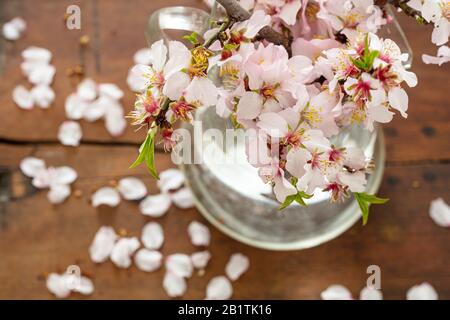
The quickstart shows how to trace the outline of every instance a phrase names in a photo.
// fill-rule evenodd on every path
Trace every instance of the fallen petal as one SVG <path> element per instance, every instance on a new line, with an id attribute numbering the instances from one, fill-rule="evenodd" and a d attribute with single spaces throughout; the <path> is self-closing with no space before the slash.
<path id="1" fill-rule="evenodd" d="M 95 263 L 100 263 L 106 261 L 109 257 L 111 253 L 118 238 L 118 236 L 115 232 L 113 228 L 108 226 L 101 226 L 94 237 L 93 241 L 89 249 L 90 259 Z"/>
<path id="2" fill-rule="evenodd" d="M 407 291 L 407 300 L 438 300 L 438 295 L 434 288 L 428 283 L 425 282 L 421 284 L 414 286 Z"/>
<path id="3" fill-rule="evenodd" d="M 345 287 L 341 285 L 330 285 L 326 290 L 321 293 L 321 299 L 324 300 L 351 300 L 353 299 L 351 294 L 349 290 Z"/>
<path id="4" fill-rule="evenodd" d="M 39 62 L 47 64 L 50 63 L 51 59 L 52 59 L 52 55 L 50 51 L 44 48 L 37 47 L 33 46 L 32 46 L 30 47 L 29 47 L 23 51 L 22 52 L 22 57 L 23 59 L 28 61 Z"/>
<path id="5" fill-rule="evenodd" d="M 185 254 L 172 254 L 167 257 L 165 263 L 166 269 L 171 273 L 179 277 L 187 278 L 191 277 L 191 276 L 193 272 L 193 267 L 192 262 L 189 256 Z"/>
<path id="6" fill-rule="evenodd" d="M 118 190 L 121 194 L 126 200 L 137 200 L 141 199 L 146 196 L 147 192 L 147 189 L 145 185 L 140 179 L 133 177 L 128 177 L 120 180 L 118 184 Z"/>
<path id="7" fill-rule="evenodd" d="M 171 204 L 171 200 L 169 194 L 163 194 L 147 196 L 144 200 L 142 200 L 139 207 L 142 214 L 153 217 L 160 217 L 164 215 L 168 210 Z"/>
<path id="8" fill-rule="evenodd" d="M 142 231 L 141 240 L 145 247 L 149 249 L 159 249 L 162 245 L 164 241 L 164 236 L 163 229 L 159 223 L 153 222 L 149 222 L 143 227 Z"/>
<path id="9" fill-rule="evenodd" d="M 118 136 L 123 133 L 127 126 L 127 122 L 124 116 L 123 109 L 122 105 L 116 101 L 110 100 L 114 103 L 110 103 L 109 107 L 105 113 L 105 125 L 108 132 L 113 136 Z"/>
<path id="10" fill-rule="evenodd" d="M 94 285 L 92 281 L 88 278 L 84 276 L 80 276 L 77 284 L 72 290 L 72 291 L 77 292 L 84 295 L 91 295 L 94 291 Z"/>
<path id="11" fill-rule="evenodd" d="M 362 289 L 360 293 L 360 300 L 383 300 L 383 296 L 381 290 L 379 290 L 372 288 L 366 287 Z"/>
<path id="12" fill-rule="evenodd" d="M 61 184 L 61 185 L 56 184 L 52 184 L 48 193 L 47 192 L 47 197 L 51 204 L 59 204 L 63 202 L 69 197 L 71 193 L 71 189 L 69 185 L 65 185 Z"/>
<path id="13" fill-rule="evenodd" d="M 68 286 L 65 278 L 64 275 L 60 275 L 55 273 L 51 273 L 47 278 L 46 281 L 46 285 L 48 290 L 58 298 L 65 298 L 69 296 L 71 292 L 71 291 Z"/>
<path id="14" fill-rule="evenodd" d="M 45 109 L 47 108 L 54 102 L 55 98 L 55 93 L 52 88 L 47 85 L 36 85 L 31 91 L 31 93 L 34 103 L 38 106 Z"/>
<path id="15" fill-rule="evenodd" d="M 193 244 L 197 246 L 208 246 L 210 242 L 210 232 L 208 228 L 208 227 L 201 223 L 196 221 L 193 221 L 189 224 L 188 229 L 188 233 L 192 243 Z"/>
<path id="16" fill-rule="evenodd" d="M 115 265 L 120 268 L 126 268 L 130 267 L 132 262 L 131 257 L 138 248 L 139 248 L 140 244 L 136 236 L 131 238 L 122 238 L 117 241 L 111 253 L 110 258 Z"/>
<path id="17" fill-rule="evenodd" d="M 92 196 L 91 200 L 94 207 L 97 207 L 101 205 L 107 205 L 111 207 L 113 207 L 117 206 L 120 202 L 120 196 L 117 190 L 111 187 L 103 187 L 96 191 Z"/>
<path id="18" fill-rule="evenodd" d="M 37 64 L 31 71 L 28 76 L 28 81 L 33 84 L 36 85 L 50 85 L 53 81 L 54 76 L 56 72 L 56 68 L 54 66 L 46 64 Z"/>
<path id="19" fill-rule="evenodd" d="M 18 30 L 22 33 L 26 30 L 27 25 L 25 20 L 23 18 L 19 17 L 16 17 L 9 21 L 10 25 L 11 24 Z"/>
<path id="20" fill-rule="evenodd" d="M 88 103 L 84 101 L 76 94 L 72 94 L 67 97 L 67 98 L 65 102 L 65 109 L 66 117 L 73 120 L 78 120 L 82 118 L 86 109 L 89 105 Z"/>
<path id="21" fill-rule="evenodd" d="M 429 211 L 430 216 L 437 225 L 444 227 L 450 227 L 450 206 L 446 204 L 442 198 L 438 198 L 434 200 L 431 203 Z"/>
<path id="22" fill-rule="evenodd" d="M 197 269 L 204 269 L 207 265 L 211 257 L 211 255 L 209 251 L 200 251 L 202 252 L 198 252 L 191 254 L 191 258 L 193 266 Z"/>
<path id="23" fill-rule="evenodd" d="M 99 96 L 106 96 L 116 101 L 121 99 L 124 95 L 123 91 L 116 85 L 111 83 L 103 83 L 98 85 Z"/>
<path id="24" fill-rule="evenodd" d="M 86 101 L 90 101 L 94 100 L 97 96 L 97 84 L 92 79 L 88 78 L 86 78 L 78 85 L 77 90 L 77 94 L 81 99 Z"/>
<path id="25" fill-rule="evenodd" d="M 51 175 L 49 170 L 45 168 L 46 169 L 39 170 L 34 176 L 32 181 L 32 185 L 36 188 L 38 188 L 40 189 L 49 187 L 51 183 Z"/>
<path id="26" fill-rule="evenodd" d="M 58 138 L 60 142 L 64 145 L 69 146 L 75 146 L 73 147 L 79 146 L 82 135 L 81 127 L 78 122 L 72 121 L 64 121 L 60 126 L 58 132 Z"/>
<path id="27" fill-rule="evenodd" d="M 249 266 L 249 261 L 248 257 L 240 253 L 234 253 L 230 258 L 230 259 L 227 264 L 225 270 L 226 274 L 230 280 L 235 281 L 244 273 L 248 270 Z"/>
<path id="28" fill-rule="evenodd" d="M 206 293 L 206 299 L 211 300 L 226 300 L 230 299 L 233 293 L 233 289 L 230 281 L 224 276 L 218 276 L 213 278 L 209 281 L 209 282 L 207 286 Z"/>
<path id="29" fill-rule="evenodd" d="M 160 179 L 157 181 L 157 185 L 161 192 L 167 192 L 171 190 L 175 190 L 179 188 L 183 185 L 185 180 L 184 175 L 180 170 L 176 169 L 167 169 L 169 170 L 162 171 L 159 176 Z"/>
<path id="30" fill-rule="evenodd" d="M 98 120 L 105 116 L 106 111 L 108 107 L 110 104 L 111 98 L 110 98 L 106 96 L 100 96 L 99 98 L 94 101 L 90 103 L 85 103 L 83 108 L 81 117 L 86 120 L 90 122 L 93 122 Z"/>
<path id="31" fill-rule="evenodd" d="M 66 166 L 60 166 L 62 167 L 53 168 L 54 175 L 53 175 L 52 179 L 52 183 L 59 184 L 70 184 L 74 182 L 77 178 L 77 173 L 73 168 Z"/>
<path id="32" fill-rule="evenodd" d="M 21 33 L 19 29 L 13 24 L 10 22 L 8 22 L 3 25 L 2 30 L 3 35 L 6 40 L 15 41 L 19 39 L 21 35 Z"/>
<path id="33" fill-rule="evenodd" d="M 173 202 L 178 208 L 185 209 L 193 208 L 194 206 L 194 199 L 192 193 L 190 189 L 186 187 L 185 187 L 171 194 L 171 198 Z"/>
<path id="34" fill-rule="evenodd" d="M 37 173 L 41 171 L 41 170 L 45 170 L 46 166 L 44 161 L 40 159 L 33 157 L 27 157 L 23 159 L 22 159 L 20 163 L 20 168 L 23 174 L 29 177 L 35 177 Z"/>
<path id="35" fill-rule="evenodd" d="M 163 287 L 169 297 L 177 297 L 181 296 L 186 292 L 187 288 L 186 280 L 182 277 L 180 277 L 168 271 L 165 275 L 163 281 Z"/>
<path id="36" fill-rule="evenodd" d="M 23 109 L 28 110 L 32 109 L 34 105 L 34 101 L 31 92 L 27 90 L 24 86 L 20 85 L 19 85 L 14 88 L 14 89 L 12 94 L 13 100 L 17 105 L 18 106 Z"/>
<path id="37" fill-rule="evenodd" d="M 143 248 L 139 250 L 136 254 L 134 258 L 135 263 L 138 269 L 139 269 L 146 272 L 152 272 L 160 268 L 162 264 L 162 255 L 160 252 Z"/>

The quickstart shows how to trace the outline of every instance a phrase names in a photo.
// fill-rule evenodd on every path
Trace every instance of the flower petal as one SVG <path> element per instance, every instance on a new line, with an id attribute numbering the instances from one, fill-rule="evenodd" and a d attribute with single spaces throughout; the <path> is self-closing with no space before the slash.
<path id="1" fill-rule="evenodd" d="M 152 60 L 151 49 L 149 48 L 143 48 L 136 51 L 136 52 L 133 57 L 134 62 L 135 64 L 150 65 Z"/>
<path id="2" fill-rule="evenodd" d="M 360 293 L 360 300 L 383 300 L 383 296 L 381 290 L 379 290 L 372 288 L 366 287 L 362 289 Z"/>
<path id="3" fill-rule="evenodd" d="M 301 7 L 301 1 L 299 0 L 293 0 L 295 1 L 288 2 L 282 7 L 279 16 L 285 23 L 289 25 L 293 25 L 296 23 L 297 19 L 297 14 Z"/>
<path id="4" fill-rule="evenodd" d="M 53 176 L 52 183 L 59 184 L 70 184 L 74 182 L 77 178 L 77 173 L 73 168 L 66 166 L 63 166 L 59 167 L 53 168 L 54 175 Z"/>
<path id="5" fill-rule="evenodd" d="M 331 285 L 331 286 L 321 293 L 321 299 L 324 300 L 351 300 L 353 299 L 351 294 L 349 290 L 345 287 L 341 285 Z"/>
<path id="6" fill-rule="evenodd" d="M 249 120 L 254 119 L 260 115 L 263 105 L 263 98 L 258 93 L 249 91 L 251 92 L 245 92 L 242 97 L 241 97 L 237 106 L 237 115 L 238 119 Z"/>
<path id="7" fill-rule="evenodd" d="M 152 195 L 148 196 L 143 200 L 141 202 L 139 206 L 142 214 L 153 217 L 161 217 L 167 212 L 171 205 L 171 200 L 169 194 L 164 194 Z"/>
<path id="8" fill-rule="evenodd" d="M 71 189 L 69 185 L 61 184 L 52 184 L 48 193 L 47 192 L 47 197 L 51 204 L 59 204 L 63 202 L 69 197 L 71 193 Z"/>
<path id="9" fill-rule="evenodd" d="M 21 33 L 17 26 L 11 23 L 12 22 L 8 22 L 3 25 L 2 30 L 3 35 L 6 40 L 15 41 L 19 39 L 21 35 Z"/>
<path id="10" fill-rule="evenodd" d="M 85 103 L 85 106 L 82 111 L 82 118 L 90 122 L 93 122 L 105 116 L 105 114 L 111 104 L 112 100 L 109 96 L 100 96 L 99 98 L 94 101 L 90 103 Z"/>
<path id="11" fill-rule="evenodd" d="M 192 103 L 199 102 L 203 106 L 211 106 L 216 104 L 218 99 L 218 89 L 209 78 L 203 77 L 194 77 L 194 78 L 186 89 L 186 93 L 185 97 L 188 102 Z"/>
<path id="12" fill-rule="evenodd" d="M 164 236 L 163 229 L 159 223 L 153 222 L 149 222 L 143 227 L 142 231 L 141 240 L 145 247 L 149 249 L 159 249 L 162 245 L 164 241 Z"/>
<path id="13" fill-rule="evenodd" d="M 210 242 L 210 232 L 208 227 L 201 223 L 196 221 L 193 221 L 189 224 L 188 229 L 188 233 L 190 238 L 193 245 L 200 246 L 208 246 Z"/>
<path id="14" fill-rule="evenodd" d="M 187 278 L 191 277 L 191 276 L 193 272 L 193 265 L 191 260 L 189 256 L 185 254 L 171 254 L 173 255 L 169 255 L 166 259 L 165 264 L 167 271 L 179 277 Z"/>
<path id="15" fill-rule="evenodd" d="M 34 103 L 38 106 L 45 109 L 47 108 L 54 102 L 55 98 L 55 93 L 52 88 L 47 85 L 36 85 L 31 91 L 31 93 Z"/>
<path id="16" fill-rule="evenodd" d="M 139 269 L 146 272 L 152 272 L 160 268 L 162 264 L 162 255 L 160 252 L 153 250 L 142 248 L 136 254 L 134 258 L 135 263 L 138 269 Z"/>
<path id="17" fill-rule="evenodd" d="M 195 207 L 194 206 L 194 199 L 192 193 L 192 192 L 189 188 L 185 187 L 177 191 L 171 194 L 170 194 L 172 202 L 174 203 L 176 207 L 183 209 L 187 209 Z"/>
<path id="18" fill-rule="evenodd" d="M 228 279 L 224 276 L 219 276 L 212 278 L 209 282 L 207 286 L 206 293 L 206 299 L 211 300 L 226 300 L 230 299 L 233 293 L 233 290 L 232 285 Z"/>
<path id="19" fill-rule="evenodd" d="M 406 112 L 408 108 L 408 96 L 406 92 L 402 88 L 398 87 L 393 87 L 388 93 L 388 99 L 391 106 L 395 109 L 399 111 L 404 118 L 407 118 L 407 114 Z"/>
<path id="20" fill-rule="evenodd" d="M 247 25 L 245 29 L 244 35 L 245 37 L 250 39 L 255 37 L 260 30 L 264 27 L 270 24 L 271 20 L 270 16 L 266 14 L 263 10 L 255 10 L 249 19 Z"/>
<path id="21" fill-rule="evenodd" d="M 167 56 L 167 48 L 164 43 L 163 39 L 160 40 L 155 42 L 151 45 L 150 54 L 149 52 L 150 58 L 150 63 L 146 63 L 148 64 L 152 64 L 153 67 L 156 71 L 161 72 L 166 62 Z"/>
<path id="22" fill-rule="evenodd" d="M 407 292 L 407 300 L 438 300 L 438 295 L 434 288 L 428 283 L 425 282 L 421 284 L 411 287 Z"/>
<path id="23" fill-rule="evenodd" d="M 306 172 L 304 167 L 306 163 L 310 160 L 312 156 L 311 156 L 310 152 L 305 149 L 301 148 L 297 148 L 295 149 L 291 149 L 288 153 L 286 159 L 286 169 L 289 173 L 295 177 L 299 178 L 303 176 Z"/>
<path id="24" fill-rule="evenodd" d="M 46 166 L 44 161 L 40 159 L 33 157 L 27 157 L 23 159 L 22 159 L 20 163 L 20 168 L 23 174 L 29 177 L 35 177 L 37 173 L 41 171 L 46 169 Z"/>
<path id="25" fill-rule="evenodd" d="M 84 276 L 80 276 L 76 285 L 73 289 L 72 287 L 72 291 L 77 292 L 84 295 L 91 295 L 94 291 L 94 286 L 92 281 L 88 278 Z"/>
<path id="26" fill-rule="evenodd" d="M 209 251 L 202 251 L 200 252 L 196 252 L 192 254 L 191 255 L 191 260 L 194 267 L 194 268 L 199 269 L 204 269 L 207 265 L 211 257 L 211 255 Z"/>
<path id="27" fill-rule="evenodd" d="M 186 73 L 182 72 L 177 72 L 167 79 L 163 88 L 163 94 L 172 100 L 176 101 L 179 100 L 190 83 L 190 79 L 188 75 Z"/>
<path id="28" fill-rule="evenodd" d="M 127 126 L 127 122 L 125 118 L 122 105 L 115 101 L 112 103 L 110 103 L 109 107 L 106 111 L 105 116 L 105 125 L 108 132 L 114 137 L 119 136 L 123 133 Z"/>
<path id="29" fill-rule="evenodd" d="M 46 285 L 48 290 L 58 298 L 65 298 L 69 296 L 71 292 L 68 285 L 65 277 L 56 273 L 50 273 L 46 280 Z"/>
<path id="30" fill-rule="evenodd" d="M 122 238 L 117 241 L 111 253 L 110 258 L 115 265 L 120 268 L 126 268 L 130 267 L 132 262 L 131 257 L 138 248 L 139 248 L 140 244 L 136 236 L 131 238 Z"/>
<path id="31" fill-rule="evenodd" d="M 89 78 L 86 78 L 78 85 L 77 90 L 77 94 L 82 100 L 86 101 L 90 101 L 94 100 L 97 96 L 98 92 L 97 90 L 97 86 L 96 82 Z"/>
<path id="32" fill-rule="evenodd" d="M 288 125 L 286 121 L 283 117 L 276 113 L 270 112 L 259 115 L 259 121 L 256 125 L 263 130 L 272 137 L 284 137 L 288 132 Z"/>
<path id="33" fill-rule="evenodd" d="M 111 187 L 104 187 L 99 189 L 93 194 L 91 198 L 92 204 L 95 208 L 101 205 L 107 205 L 111 207 L 113 207 L 117 206 L 120 202 L 120 198 L 119 194 L 117 190 Z"/>
<path id="34" fill-rule="evenodd" d="M 88 107 L 88 103 L 82 100 L 77 94 L 73 93 L 66 98 L 65 105 L 65 109 L 66 117 L 73 120 L 78 120 L 82 118 L 86 108 Z"/>
<path id="35" fill-rule="evenodd" d="M 56 68 L 54 66 L 46 64 L 36 64 L 36 65 L 31 71 L 28 76 L 28 81 L 33 84 L 36 85 L 50 85 L 53 81 L 54 76 L 56 72 Z"/>
<path id="36" fill-rule="evenodd" d="M 234 253 L 230 258 L 225 268 L 226 275 L 227 275 L 230 280 L 235 281 L 244 273 L 248 270 L 249 266 L 249 261 L 248 257 L 240 253 Z"/>
<path id="37" fill-rule="evenodd" d="M 73 147 L 79 146 L 82 135 L 81 127 L 78 122 L 72 121 L 64 121 L 60 126 L 58 132 L 58 138 L 60 142 L 64 145 L 69 146 L 75 146 Z"/>
<path id="38" fill-rule="evenodd" d="M 450 227 L 450 206 L 446 204 L 442 198 L 438 198 L 434 200 L 431 203 L 429 211 L 430 216 L 437 225 L 444 227 Z"/>
<path id="39" fill-rule="evenodd" d="M 51 62 L 52 57 L 52 53 L 47 49 L 33 46 L 30 47 L 29 47 L 23 51 L 22 52 L 22 58 L 27 61 L 30 61 L 43 63 L 47 64 Z"/>
<path id="40" fill-rule="evenodd" d="M 118 184 L 118 190 L 124 199 L 129 200 L 137 200 L 141 199 L 145 197 L 147 193 L 147 189 L 145 185 L 140 179 L 133 177 L 128 177 L 121 179 Z"/>
<path id="41" fill-rule="evenodd" d="M 115 232 L 113 228 L 108 226 L 101 226 L 95 235 L 92 243 L 89 248 L 89 252 L 91 260 L 95 263 L 101 263 L 107 260 L 111 253 L 118 238 L 118 236 Z"/>
<path id="42" fill-rule="evenodd" d="M 157 181 L 157 185 L 161 192 L 165 193 L 179 188 L 183 185 L 185 180 L 184 175 L 180 170 L 171 168 L 173 169 L 171 169 L 165 170 L 160 173 L 159 178 L 161 178 Z"/>
<path id="43" fill-rule="evenodd" d="M 117 101 L 118 100 L 122 99 L 123 95 L 124 97 L 124 93 L 117 85 L 110 83 L 103 83 L 98 85 L 98 90 L 99 96 L 107 96 L 107 97 Z"/>
<path id="44" fill-rule="evenodd" d="M 19 107 L 23 109 L 28 110 L 32 109 L 34 105 L 34 101 L 31 92 L 27 90 L 24 86 L 20 85 L 19 85 L 14 88 L 12 95 L 13 99 L 13 100 L 17 105 Z"/>
<path id="45" fill-rule="evenodd" d="M 187 287 L 186 280 L 182 277 L 180 277 L 168 271 L 165 275 L 163 281 L 163 287 L 169 297 L 178 297 L 183 295 L 186 291 Z"/>

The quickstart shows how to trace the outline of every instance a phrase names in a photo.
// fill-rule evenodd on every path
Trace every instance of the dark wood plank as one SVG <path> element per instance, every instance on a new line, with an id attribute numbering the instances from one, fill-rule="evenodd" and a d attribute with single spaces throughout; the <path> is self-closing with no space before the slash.
<path id="1" fill-rule="evenodd" d="M 98 227 L 104 224 L 111 224 L 117 229 L 124 229 L 131 235 L 139 236 L 141 228 L 148 219 L 140 214 L 136 203 L 124 201 L 116 209 L 102 208 L 96 210 L 89 205 L 90 194 L 96 189 L 131 173 L 141 176 L 152 192 L 156 192 L 155 184 L 141 167 L 132 172 L 126 168 L 134 156 L 134 148 L 119 146 L 113 147 L 83 146 L 77 149 L 64 149 L 58 146 L 40 146 L 36 147 L 0 145 L 0 162 L 5 170 L 11 171 L 13 198 L 6 205 L 2 214 L 3 223 L 0 232 L 0 251 L 2 255 L 0 262 L 0 298 L 52 298 L 45 288 L 43 277 L 47 272 L 62 271 L 70 264 L 78 264 L 95 282 L 96 290 L 92 298 L 120 298 L 157 299 L 166 298 L 162 285 L 163 269 L 149 275 L 134 268 L 120 271 L 109 262 L 97 266 L 90 262 L 87 250 Z M 339 238 L 317 248 L 294 252 L 271 252 L 269 263 L 266 251 L 252 248 L 234 241 L 210 226 L 213 241 L 210 247 L 213 257 L 203 277 L 196 275 L 189 281 L 189 288 L 185 298 L 203 299 L 207 281 L 215 275 L 223 274 L 228 257 L 235 252 L 242 252 L 250 257 L 251 269 L 234 284 L 234 298 L 251 299 L 317 299 L 322 290 L 332 283 L 341 283 L 348 286 L 355 295 L 365 285 L 367 265 L 376 264 L 381 267 L 383 292 L 388 299 L 403 299 L 408 287 L 426 280 L 434 285 L 442 298 L 450 300 L 449 250 L 450 230 L 436 226 L 428 216 L 428 207 L 431 200 L 440 195 L 450 203 L 450 165 L 391 166 L 387 170 L 380 194 L 391 199 L 387 205 L 375 207 L 366 228 L 358 224 Z M 57 206 L 49 204 L 43 191 L 33 192 L 28 183 L 18 170 L 18 162 L 29 153 L 45 159 L 49 165 L 71 165 L 78 171 L 79 177 L 73 188 L 82 192 L 81 199 L 73 196 L 65 203 Z M 196 250 L 188 241 L 187 226 L 194 219 L 207 223 L 196 210 L 179 210 L 172 208 L 164 217 L 156 220 L 164 226 L 166 238 L 162 251 L 165 255 L 177 252 L 191 253 Z M 160 170 L 172 166 L 168 156 L 161 156 L 158 162 Z"/>

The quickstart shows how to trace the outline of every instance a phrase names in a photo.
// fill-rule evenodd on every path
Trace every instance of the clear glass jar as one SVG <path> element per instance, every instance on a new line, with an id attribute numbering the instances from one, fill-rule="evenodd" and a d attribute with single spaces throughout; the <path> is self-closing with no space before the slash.
<path id="1" fill-rule="evenodd" d="M 243 143 L 232 143 L 225 146 L 224 143 L 203 135 L 195 135 L 192 125 L 187 124 L 183 126 L 192 133 L 192 149 L 201 162 L 200 164 L 181 164 L 181 168 L 186 175 L 187 183 L 191 189 L 195 199 L 196 206 L 206 219 L 224 233 L 237 240 L 252 246 L 273 250 L 297 250 L 317 246 L 338 236 L 347 230 L 362 217 L 355 199 L 351 198 L 342 203 L 330 203 L 328 193 L 319 191 L 307 201 L 308 207 L 303 207 L 295 204 L 281 211 L 277 210 L 280 205 L 273 197 L 271 187 L 261 181 L 255 168 L 246 162 L 245 147 Z M 203 34 L 207 30 L 210 15 L 202 10 L 184 7 L 168 7 L 155 12 L 151 15 L 147 32 L 149 43 L 162 39 L 169 40 L 174 39 L 170 32 L 174 30 Z M 375 165 L 375 169 L 368 179 L 366 193 L 375 194 L 380 186 L 384 169 L 385 153 L 385 145 L 382 131 L 378 128 L 371 133 L 360 126 L 351 126 L 332 139 L 335 145 L 345 147 L 357 146 L 363 149 L 367 158 L 373 158 Z M 231 122 L 216 115 L 215 107 L 197 109 L 194 120 L 202 122 L 202 133 L 211 128 L 219 129 L 225 135 L 225 130 L 232 128 Z M 411 50 L 396 19 L 380 33 L 380 37 L 389 37 L 398 43 L 402 51 L 410 54 L 410 59 L 407 64 L 411 63 Z M 219 161 L 224 155 L 229 159 L 235 159 L 234 163 Z"/>

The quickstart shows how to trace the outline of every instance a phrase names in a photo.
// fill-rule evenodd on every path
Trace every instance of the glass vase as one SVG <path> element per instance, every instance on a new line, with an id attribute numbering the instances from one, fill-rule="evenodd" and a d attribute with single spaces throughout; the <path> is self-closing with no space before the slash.
<path id="1" fill-rule="evenodd" d="M 208 221 L 224 233 L 239 241 L 255 247 L 272 250 L 297 250 L 317 246 L 338 236 L 347 230 L 361 218 L 360 210 L 353 197 L 339 203 L 330 203 L 328 192 L 316 191 L 314 197 L 306 201 L 309 206 L 305 207 L 294 204 L 283 210 L 279 210 L 280 205 L 274 198 L 271 186 L 262 182 L 258 175 L 257 170 L 246 161 L 245 147 L 242 139 L 233 139 L 232 144 L 228 141 L 219 141 L 203 134 L 210 129 L 218 129 L 226 137 L 225 131 L 233 128 L 231 121 L 218 117 L 214 107 L 200 109 L 196 111 L 194 120 L 202 125 L 200 129 L 195 129 L 191 124 L 184 124 L 184 129 L 188 130 L 191 136 L 191 149 L 199 163 L 181 163 L 180 167 L 186 177 L 187 185 L 191 188 L 197 208 Z M 146 34 L 150 44 L 160 39 L 170 40 L 175 39 L 174 30 L 179 40 L 180 32 L 190 33 L 194 31 L 201 35 L 208 29 L 210 14 L 198 9 L 183 7 L 168 7 L 154 12 L 150 18 Z M 372 194 L 377 192 L 381 182 L 384 169 L 385 155 L 385 144 L 382 130 L 378 127 L 371 133 L 360 126 L 355 125 L 345 129 L 331 140 L 336 146 L 349 147 L 355 146 L 363 149 L 367 158 L 373 159 L 375 166 L 373 173 L 368 177 L 366 192 Z M 381 37 L 391 38 L 398 43 L 403 52 L 409 53 L 411 59 L 405 64 L 410 65 L 412 56 L 410 47 L 396 19 L 379 33 Z M 226 163 L 218 158 L 228 158 Z"/>

